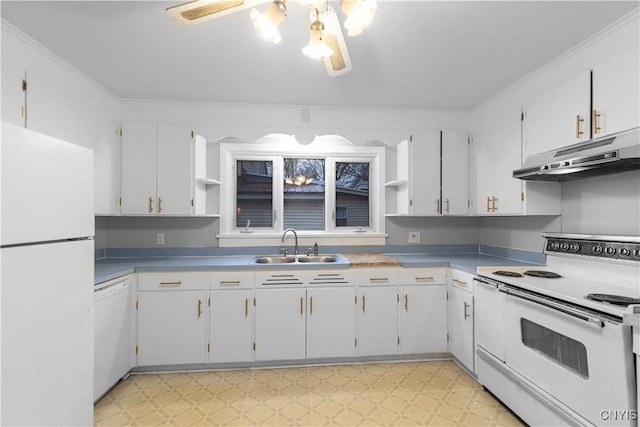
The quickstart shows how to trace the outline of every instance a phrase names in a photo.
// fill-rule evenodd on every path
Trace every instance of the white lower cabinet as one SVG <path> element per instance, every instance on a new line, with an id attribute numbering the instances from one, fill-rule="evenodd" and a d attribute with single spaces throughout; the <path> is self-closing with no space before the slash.
<path id="1" fill-rule="evenodd" d="M 457 270 L 452 270 L 451 281 L 449 287 L 448 322 L 449 339 L 448 343 L 449 351 L 458 361 L 471 372 L 475 372 L 475 366 L 474 317 L 474 289 L 473 276 L 467 273 L 461 272 Z"/>
<path id="2" fill-rule="evenodd" d="M 256 298 L 255 317 L 256 315 L 255 361 L 282 360 L 291 360 L 304 359 L 306 354 L 305 348 L 306 320 L 306 289 L 294 288 L 296 289 L 256 289 Z"/>
<path id="3" fill-rule="evenodd" d="M 138 336 L 137 353 L 139 366 L 169 365 L 207 363 L 207 327 L 206 314 L 208 278 L 206 274 L 188 273 L 168 273 L 166 274 L 147 274 L 138 276 L 138 293 L 137 304 Z"/>
<path id="4" fill-rule="evenodd" d="M 438 353 L 447 351 L 447 304 L 446 269 L 402 269 L 400 273 L 400 280 L 399 292 L 400 306 L 398 310 L 399 350 L 400 354 Z"/>
<path id="5" fill-rule="evenodd" d="M 355 357 L 355 291 L 353 287 L 325 287 L 307 289 L 307 358 L 348 357 Z"/>
<path id="6" fill-rule="evenodd" d="M 209 332 L 210 339 L 209 356 L 209 362 L 213 363 L 236 362 L 251 362 L 253 358 L 253 328 L 254 322 L 253 289 L 230 289 L 228 290 L 214 290 L 210 291 Z"/>

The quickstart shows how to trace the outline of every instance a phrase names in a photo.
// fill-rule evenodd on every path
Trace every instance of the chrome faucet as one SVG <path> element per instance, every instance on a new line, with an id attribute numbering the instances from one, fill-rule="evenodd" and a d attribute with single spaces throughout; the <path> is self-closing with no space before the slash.
<path id="1" fill-rule="evenodd" d="M 299 254 L 298 243 L 298 237 L 296 232 L 295 229 L 291 228 L 285 229 L 282 235 L 281 242 L 284 242 L 286 234 L 290 231 L 293 232 L 295 239 L 294 255 L 298 255 Z"/>

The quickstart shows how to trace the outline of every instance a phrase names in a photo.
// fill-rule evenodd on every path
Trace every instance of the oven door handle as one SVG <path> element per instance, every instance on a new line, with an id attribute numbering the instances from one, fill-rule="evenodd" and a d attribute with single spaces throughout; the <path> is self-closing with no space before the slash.
<path id="1" fill-rule="evenodd" d="M 515 297 L 529 301 L 544 306 L 571 316 L 587 322 L 592 323 L 601 328 L 605 328 L 605 323 L 603 320 L 590 316 L 585 313 L 578 310 L 567 307 L 545 298 L 535 296 L 509 288 L 501 288 L 499 291 Z"/>

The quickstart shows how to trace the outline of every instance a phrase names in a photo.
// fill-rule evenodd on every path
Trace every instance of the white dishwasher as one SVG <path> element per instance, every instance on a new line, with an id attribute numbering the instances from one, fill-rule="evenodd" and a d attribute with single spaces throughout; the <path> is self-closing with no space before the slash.
<path id="1" fill-rule="evenodd" d="M 132 369 L 131 358 L 131 281 L 130 277 L 111 280 L 102 284 L 98 285 L 94 293 L 94 402 L 96 401 Z"/>

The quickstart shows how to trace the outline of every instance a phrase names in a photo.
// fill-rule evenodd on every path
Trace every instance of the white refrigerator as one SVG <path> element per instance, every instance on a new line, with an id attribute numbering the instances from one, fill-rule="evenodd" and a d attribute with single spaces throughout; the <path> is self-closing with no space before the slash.
<path id="1" fill-rule="evenodd" d="M 1 146 L 0 310 L 0 425 L 93 425 L 93 274 L 94 266 L 93 155 L 92 150 L 3 122 Z"/>

